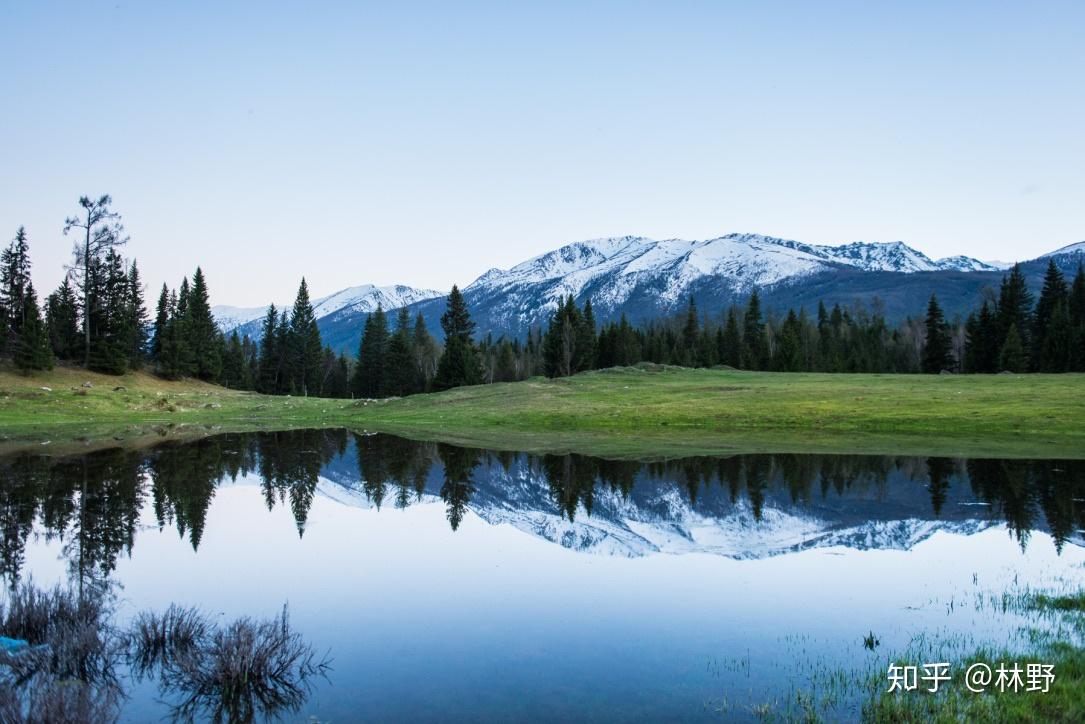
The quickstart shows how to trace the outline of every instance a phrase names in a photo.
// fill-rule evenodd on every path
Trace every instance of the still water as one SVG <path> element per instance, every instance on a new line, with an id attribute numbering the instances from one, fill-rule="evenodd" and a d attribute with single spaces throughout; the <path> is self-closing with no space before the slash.
<path id="1" fill-rule="evenodd" d="M 742 455 L 647 462 L 611 461 L 576 455 L 542 456 L 471 449 L 337 430 L 223 435 L 140 450 L 111 450 L 66 457 L 39 455 L 0 459 L 0 567 L 8 585 L 31 577 L 37 585 L 92 581 L 115 585 L 118 619 L 176 604 L 199 607 L 217 620 L 275 617 L 287 603 L 292 626 L 332 663 L 325 676 L 307 684 L 307 696 L 270 716 L 284 721 L 697 720 L 753 719 L 759 711 L 789 712 L 795 698 L 835 670 L 865 671 L 924 636 L 965 644 L 1012 642 L 1024 621 L 987 603 L 1007 590 L 1085 584 L 1085 461 L 977 460 L 814 455 Z M 124 720 L 159 720 L 175 713 L 176 695 L 145 679 L 126 686 Z M 857 717 L 861 690 L 840 690 L 825 715 L 836 720 Z M 863 642 L 869 633 L 880 643 L 871 650 Z"/>

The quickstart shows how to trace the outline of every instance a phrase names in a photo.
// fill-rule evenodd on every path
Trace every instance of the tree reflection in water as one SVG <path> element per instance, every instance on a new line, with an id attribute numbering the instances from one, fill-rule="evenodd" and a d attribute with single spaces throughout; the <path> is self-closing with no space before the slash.
<path id="1" fill-rule="evenodd" d="M 172 528 L 196 550 L 203 540 L 209 507 L 220 485 L 246 477 L 258 479 L 266 508 L 289 507 L 297 534 L 302 537 L 319 484 L 341 484 L 362 493 L 374 507 L 406 508 L 425 500 L 443 502 L 449 527 L 459 529 L 472 505 L 511 508 L 527 505 L 570 521 L 614 513 L 614 501 L 633 502 L 666 520 L 673 491 L 702 516 L 720 516 L 739 504 L 757 522 L 769 507 L 794 506 L 850 522 L 863 517 L 1003 520 L 1024 549 L 1033 530 L 1047 530 L 1059 550 L 1085 527 L 1085 461 L 964 459 L 836 455 L 737 455 L 644 462 L 609 460 L 575 454 L 541 455 L 488 451 L 336 429 L 217 435 L 192 442 L 168 442 L 147 450 L 114 449 L 69 456 L 17 455 L 0 459 L 0 567 L 9 588 L 3 631 L 39 646 L 21 659 L 0 659 L 0 720 L 15 720 L 31 706 L 59 722 L 71 715 L 96 720 L 112 718 L 123 692 L 115 671 L 157 677 L 178 718 L 241 721 L 298 708 L 308 695 L 307 681 L 324 668 L 284 617 L 266 623 L 244 619 L 224 628 L 209 625 L 198 613 L 179 610 L 138 618 L 135 625 L 170 632 L 155 648 L 133 649 L 134 635 L 122 647 L 110 621 L 112 577 L 119 556 L 131 554 L 142 514 L 151 512 L 160 530 Z M 28 584 L 22 583 L 26 544 L 33 534 L 60 542 L 70 581 L 66 588 L 28 598 Z M 268 674 L 242 686 L 229 680 L 229 671 L 258 660 Z M 62 643 L 64 632 L 80 632 L 81 647 Z M 61 622 L 51 628 L 32 623 L 43 617 Z"/>

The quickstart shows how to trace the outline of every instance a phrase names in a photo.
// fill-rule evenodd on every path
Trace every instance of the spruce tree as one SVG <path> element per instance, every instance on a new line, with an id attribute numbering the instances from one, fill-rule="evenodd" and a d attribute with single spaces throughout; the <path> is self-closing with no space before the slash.
<path id="1" fill-rule="evenodd" d="M 80 338 L 78 312 L 78 304 L 69 277 L 65 276 L 64 280 L 59 288 L 48 297 L 46 305 L 46 324 L 52 349 L 55 357 L 64 360 L 74 360 L 80 348 Z"/>
<path id="2" fill-rule="evenodd" d="M 166 306 L 166 314 L 167 320 L 160 334 L 159 352 L 156 358 L 156 370 L 159 375 L 168 379 L 178 379 L 190 374 L 190 364 L 183 318 L 179 315 L 179 297 L 177 293 L 170 292 Z"/>
<path id="3" fill-rule="evenodd" d="M 760 370 L 765 368 L 768 357 L 768 346 L 761 314 L 759 295 L 756 289 L 754 289 L 748 302 L 744 318 L 743 336 L 743 367 L 752 370 Z"/>
<path id="4" fill-rule="evenodd" d="M 1008 276 L 1003 278 L 998 299 L 998 319 L 1001 336 L 1000 347 L 1005 346 L 1010 326 L 1016 326 L 1020 341 L 1027 357 L 1031 345 L 1030 334 L 1032 329 L 1033 297 L 1027 286 L 1024 275 L 1019 265 L 1015 264 Z"/>
<path id="5" fill-rule="evenodd" d="M 798 317 L 793 310 L 789 310 L 788 316 L 781 328 L 775 358 L 775 368 L 780 371 L 791 372 L 803 371 L 802 331 Z"/>
<path id="6" fill-rule="evenodd" d="M 1067 300 L 1063 299 L 1056 302 L 1043 332 L 1043 345 L 1034 359 L 1039 359 L 1039 371 L 1054 373 L 1070 371 L 1072 356 L 1072 328 L 1069 315 Z"/>
<path id="7" fill-rule="evenodd" d="M 157 362 L 162 353 L 162 344 L 167 324 L 169 323 L 170 315 L 169 297 L 170 293 L 164 282 L 156 306 L 156 312 L 154 324 L 152 329 L 151 344 L 151 358 Z"/>
<path id="8" fill-rule="evenodd" d="M 132 369 L 138 370 L 142 368 L 147 356 L 148 348 L 148 318 L 143 296 L 143 288 L 136 262 L 132 261 L 127 278 L 128 286 L 124 321 L 123 325 L 127 339 L 127 356 L 128 366 Z"/>
<path id="9" fill-rule="evenodd" d="M 242 342 L 236 329 L 233 330 L 227 343 L 222 368 L 221 384 L 225 387 L 233 389 L 246 389 L 246 362 Z"/>
<path id="10" fill-rule="evenodd" d="M 737 309 L 733 306 L 728 311 L 727 319 L 723 330 L 721 347 L 719 351 L 719 358 L 722 364 L 738 369 L 742 367 L 743 347 L 742 338 L 738 322 Z"/>
<path id="11" fill-rule="evenodd" d="M 1085 265 L 1079 262 L 1070 293 L 1069 302 L 1069 312 L 1071 327 L 1071 370 L 1078 372 L 1085 372 Z"/>
<path id="12" fill-rule="evenodd" d="M 14 362 L 17 368 L 25 372 L 53 369 L 53 357 L 45 327 L 42 321 L 35 291 L 31 282 L 27 281 L 21 305 L 22 317 L 22 328 L 18 340 L 18 346 L 14 358 Z"/>
<path id="13" fill-rule="evenodd" d="M 387 395 L 387 384 L 389 341 L 387 317 L 379 303 L 377 309 L 367 317 L 359 347 L 358 357 L 352 389 L 356 395 L 367 398 L 379 398 Z"/>
<path id="14" fill-rule="evenodd" d="M 28 241 L 24 227 L 19 227 L 13 240 L 0 254 L 0 353 L 10 350 L 19 350 L 19 343 L 28 313 L 26 306 L 27 291 L 30 284 L 30 265 Z"/>
<path id="15" fill-rule="evenodd" d="M 962 366 L 964 371 L 970 373 L 992 373 L 998 371 L 999 337 L 996 318 L 988 301 L 984 301 L 978 313 L 974 312 L 969 315 L 965 324 L 965 348 Z"/>
<path id="16" fill-rule="evenodd" d="M 1068 314 L 1062 329 L 1052 330 L 1056 310 L 1062 307 L 1064 315 L 1069 301 L 1067 286 L 1062 274 L 1053 260 L 1049 260 L 1039 300 L 1036 306 L 1033 318 L 1031 361 L 1034 371 L 1061 372 L 1068 361 L 1061 359 L 1063 347 L 1069 352 L 1069 340 L 1048 339 L 1051 333 L 1068 336 L 1070 328 Z M 1059 359 L 1049 358 L 1047 350 L 1059 355 Z"/>
<path id="17" fill-rule="evenodd" d="M 953 364 L 949 329 L 935 295 L 932 293 L 928 306 L 925 325 L 926 333 L 921 358 L 921 368 L 924 373 L 935 374 L 951 368 Z"/>
<path id="18" fill-rule="evenodd" d="M 304 277 L 301 281 L 291 316 L 290 331 L 291 348 L 290 353 L 294 387 L 302 396 L 308 396 L 311 391 L 319 390 L 322 370 L 323 346 L 314 311 L 310 301 L 307 285 Z"/>
<path id="19" fill-rule="evenodd" d="M 597 348 L 597 327 L 590 298 L 585 300 L 583 311 L 580 317 L 580 322 L 577 332 L 577 342 L 578 354 L 577 365 L 578 371 L 595 369 Z"/>
<path id="20" fill-rule="evenodd" d="M 615 341 L 615 364 L 622 366 L 628 366 L 636 364 L 641 358 L 640 346 L 635 331 L 623 312 L 618 325 Z"/>
<path id="21" fill-rule="evenodd" d="M 386 394 L 392 396 L 406 396 L 418 391 L 416 370 L 411 345 L 411 319 L 408 309 L 404 307 L 398 311 L 395 330 L 388 342 L 384 379 Z"/>
<path id="22" fill-rule="evenodd" d="M 441 319 L 441 326 L 445 336 L 445 346 L 440 358 L 432 385 L 435 390 L 443 390 L 465 385 L 480 384 L 482 376 L 481 366 L 473 338 L 475 323 L 471 320 L 466 302 L 458 287 L 454 285 L 448 297 L 446 310 Z"/>
<path id="23" fill-rule="evenodd" d="M 544 356 L 547 376 L 552 377 L 568 376 L 581 371 L 585 355 L 582 348 L 585 324 L 572 296 L 570 294 L 565 300 L 560 302 L 552 318 L 544 339 Z"/>
<path id="24" fill-rule="evenodd" d="M 97 200 L 84 196 L 80 197 L 81 215 L 67 218 L 63 230 L 65 235 L 75 231 L 80 237 L 73 252 L 74 260 L 73 270 L 82 291 L 82 314 L 84 337 L 83 344 L 84 366 L 91 366 L 91 355 L 95 346 L 91 336 L 95 317 L 95 291 L 92 279 L 103 255 L 127 243 L 128 239 L 120 222 L 120 214 L 111 211 L 112 198 L 108 195 L 102 195 Z"/>
<path id="25" fill-rule="evenodd" d="M 416 317 L 411 337 L 411 347 L 416 376 L 415 389 L 419 391 L 425 390 L 436 373 L 438 358 L 438 352 L 436 343 L 426 327 L 423 316 L 420 312 Z"/>
<path id="26" fill-rule="evenodd" d="M 186 338 L 186 344 L 192 363 L 192 373 L 198 378 L 205 381 L 214 381 L 220 378 L 222 367 L 221 351 L 222 345 L 221 334 L 211 312 L 207 285 L 202 269 L 198 267 L 193 277 L 192 284 L 183 306 L 184 310 L 178 312 L 183 316 Z"/>
<path id="27" fill-rule="evenodd" d="M 683 350 L 683 359 L 679 362 L 686 366 L 695 366 L 696 354 L 696 349 L 699 337 L 699 324 L 697 308 L 693 297 L 691 296 L 689 300 L 685 321 L 682 330 L 681 342 Z"/>
<path id="28" fill-rule="evenodd" d="M 1012 323 L 1006 335 L 1000 354 L 999 361 L 1001 370 L 1020 373 L 1027 371 L 1027 357 L 1024 344 L 1018 331 L 1016 323 Z"/>
<path id="29" fill-rule="evenodd" d="M 280 393 L 279 378 L 279 353 L 277 343 L 277 331 L 279 315 L 273 303 L 267 310 L 261 329 L 260 349 L 258 359 L 258 378 L 256 382 L 256 389 L 260 392 L 266 394 L 276 394 Z"/>

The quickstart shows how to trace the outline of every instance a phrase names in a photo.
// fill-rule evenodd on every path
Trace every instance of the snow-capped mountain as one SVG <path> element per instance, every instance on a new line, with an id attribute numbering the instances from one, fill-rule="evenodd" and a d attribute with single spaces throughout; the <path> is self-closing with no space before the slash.
<path id="1" fill-rule="evenodd" d="M 396 309 L 439 296 L 441 292 L 415 288 L 403 285 L 395 285 L 380 287 L 370 284 L 366 284 L 341 290 L 333 294 L 314 300 L 313 305 L 315 316 L 319 319 L 338 313 L 347 314 L 364 314 L 375 310 L 379 304 L 385 310 Z M 263 318 L 267 311 L 267 307 L 251 308 L 243 308 L 220 305 L 212 308 L 212 312 L 219 326 L 226 332 Z M 275 304 L 278 309 L 289 309 L 289 304 Z"/>
<path id="2" fill-rule="evenodd" d="M 765 287 L 841 266 L 866 271 L 885 271 L 907 273 L 937 271 L 995 271 L 994 267 L 972 258 L 960 256 L 934 260 L 901 242 L 879 243 L 856 242 L 840 246 L 820 246 L 755 234 L 731 234 L 706 241 L 667 240 L 659 241 L 638 237 L 605 238 L 573 243 L 524 262 L 506 271 L 491 270 L 470 285 L 468 290 L 505 289 L 519 285 L 551 283 L 549 297 L 554 301 L 569 294 L 577 296 L 589 286 L 596 286 L 592 302 L 605 306 L 619 303 L 636 287 L 650 280 L 663 282 L 657 285 L 664 300 L 674 301 L 684 296 L 688 288 L 698 280 L 711 277 L 726 279 L 736 291 Z"/>
<path id="3" fill-rule="evenodd" d="M 677 239 L 657 240 L 633 236 L 597 239 L 573 243 L 526 261 L 507 270 L 491 269 L 464 289 L 469 303 L 480 311 L 480 332 L 515 333 L 543 323 L 562 298 L 571 295 L 581 303 L 590 297 L 598 318 L 610 319 L 623 312 L 633 320 L 673 312 L 694 296 L 702 308 L 720 308 L 758 288 L 761 293 L 824 278 L 868 272 L 904 275 L 923 273 L 996 272 L 995 267 L 964 255 L 935 260 L 901 242 L 879 243 L 856 242 L 839 246 L 817 245 L 756 234 L 730 234 L 712 239 L 695 241 Z"/>
<path id="4" fill-rule="evenodd" d="M 1040 257 L 1043 258 L 1058 256 L 1069 254 L 1081 254 L 1085 255 L 1085 241 L 1071 244 L 1055 250 Z"/>
<path id="5" fill-rule="evenodd" d="M 735 559 L 769 558 L 814 548 L 886 549 L 908 550 L 938 532 L 972 535 L 1004 523 L 985 505 L 975 505 L 975 495 L 965 480 L 954 480 L 946 492 L 947 500 L 941 513 L 932 512 L 929 492 L 902 473 L 892 473 L 881 485 L 829 493 L 807 500 L 796 500 L 783 481 L 771 478 L 756 507 L 748 495 L 733 496 L 725 487 L 705 486 L 693 501 L 686 486 L 673 479 L 647 480 L 642 474 L 629 492 L 597 485 L 590 496 L 590 508 L 579 502 L 572 517 L 555 498 L 553 483 L 531 460 L 519 455 L 508 464 L 484 464 L 474 469 L 467 508 L 488 525 L 508 525 L 527 534 L 582 553 L 633 558 L 661 554 L 709 554 Z M 372 499 L 349 454 L 343 467 L 333 463 L 323 469 L 317 493 L 355 507 L 392 507 L 394 494 L 386 483 L 384 500 Z M 430 471 L 424 492 L 411 496 L 411 504 L 447 505 L 440 495 L 442 478 L 439 464 Z"/>
<path id="6" fill-rule="evenodd" d="M 733 303 L 742 303 L 756 287 L 767 311 L 801 307 L 812 313 L 819 303 L 878 307 L 891 323 L 918 312 L 933 292 L 948 316 L 968 312 L 986 287 L 997 287 L 1005 266 L 960 255 L 935 260 L 902 242 L 854 242 L 837 246 L 813 244 L 757 234 L 734 233 L 706 240 L 657 240 L 636 236 L 611 237 L 571 243 L 505 269 L 491 269 L 463 288 L 478 333 L 524 337 L 531 328 L 545 326 L 558 302 L 571 294 L 581 306 L 590 298 L 600 324 L 625 314 L 632 323 L 680 312 L 692 297 L 702 312 L 717 315 Z M 379 302 L 387 311 L 410 305 L 412 315 L 420 313 L 432 333 L 440 335 L 439 319 L 444 310 L 444 292 L 409 288 L 362 285 L 319 299 L 315 306 L 324 341 L 336 350 L 355 354 L 366 316 Z M 236 326 L 254 338 L 259 336 L 259 321 L 265 309 L 214 308 L 224 330 Z M 1053 252 L 1061 266 L 1076 265 L 1076 252 L 1085 248 L 1085 241 Z M 1031 283 L 1039 279 L 1047 262 L 1034 261 L 1021 265 Z"/>

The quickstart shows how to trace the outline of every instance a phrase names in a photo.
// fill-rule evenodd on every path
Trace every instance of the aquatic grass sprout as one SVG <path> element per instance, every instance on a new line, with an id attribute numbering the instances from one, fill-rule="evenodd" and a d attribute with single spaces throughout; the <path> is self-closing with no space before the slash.
<path id="1" fill-rule="evenodd" d="M 124 632 L 110 622 L 115 611 L 110 590 L 94 586 L 41 589 L 29 581 L 15 586 L 0 605 L 0 634 L 16 641 L 0 648 L 0 723 L 111 722 L 118 719 L 124 694 L 117 671 L 125 662 L 134 679 L 157 675 L 161 692 L 175 701 L 173 715 L 183 721 L 246 721 L 297 710 L 308 696 L 312 677 L 324 675 L 330 665 L 327 656 L 320 657 L 291 625 L 285 605 L 280 615 L 264 621 L 243 617 L 226 626 L 215 626 L 201 610 L 173 604 L 162 613 L 140 612 Z"/>
<path id="2" fill-rule="evenodd" d="M 115 630 L 109 621 L 112 605 L 109 589 L 92 585 L 80 589 L 58 586 L 45 591 L 28 581 L 12 588 L 0 607 L 0 630 L 8 638 L 25 641 L 27 646 L 15 649 L 0 648 L 0 720 L 7 722 L 58 722 L 113 721 L 118 716 L 122 691 L 116 672 L 122 651 Z"/>
<path id="3" fill-rule="evenodd" d="M 171 606 L 164 615 L 144 614 L 137 621 L 130 639 L 133 665 L 142 665 L 145 674 L 157 665 L 163 692 L 175 701 L 174 716 L 180 720 L 251 721 L 258 715 L 267 716 L 297 709 L 308 697 L 310 678 L 324 675 L 329 666 L 327 657 L 318 657 L 312 647 L 290 626 L 287 607 L 277 618 L 259 621 L 244 616 L 226 627 L 212 627 L 198 610 Z"/>
<path id="4" fill-rule="evenodd" d="M 155 666 L 194 655 L 213 628 L 205 615 L 198 609 L 171 604 L 162 614 L 146 611 L 136 616 L 126 637 L 130 663 L 135 674 L 141 676 L 148 674 Z"/>

